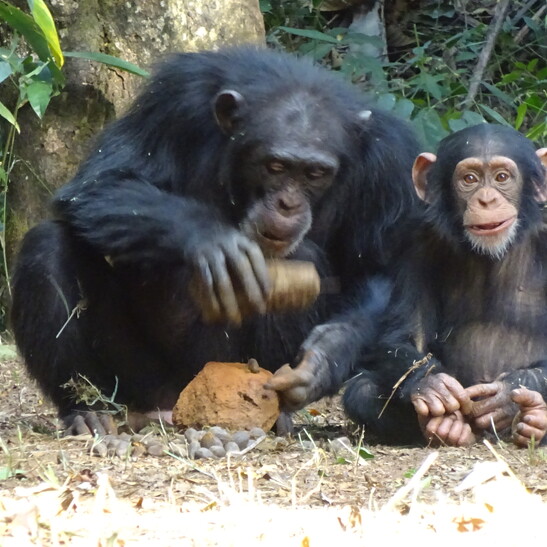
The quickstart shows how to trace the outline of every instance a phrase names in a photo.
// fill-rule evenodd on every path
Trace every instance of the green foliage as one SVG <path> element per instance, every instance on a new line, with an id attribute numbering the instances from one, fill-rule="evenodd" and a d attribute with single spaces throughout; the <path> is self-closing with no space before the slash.
<path id="1" fill-rule="evenodd" d="M 99 62 L 145 77 L 149 76 L 147 72 L 132 64 L 112 56 L 94 52 L 62 52 L 61 45 L 55 23 L 47 6 L 43 0 L 28 0 L 30 15 L 8 2 L 0 0 L 0 23 L 4 22 L 12 33 L 12 37 L 8 47 L 0 47 L 0 96 L 12 98 L 10 102 L 0 102 L 0 117 L 7 122 L 8 128 L 4 133 L 0 133 L 0 243 L 2 250 L 4 280 L 1 289 L 10 293 L 10 287 L 6 251 L 5 232 L 7 208 L 7 199 L 10 175 L 16 160 L 14 153 L 14 146 L 16 135 L 22 132 L 17 120 L 19 111 L 28 104 L 39 118 L 43 118 L 52 98 L 58 95 L 65 86 L 65 78 L 62 71 L 65 57 L 77 57 Z M 3 323 L 3 309 L 0 309 L 0 323 Z"/>
<path id="2" fill-rule="evenodd" d="M 405 51 L 391 52 L 389 61 L 365 54 L 364 44 L 382 46 L 377 37 L 371 37 L 340 27 L 337 16 L 329 13 L 329 23 L 319 8 L 320 0 L 307 7 L 301 0 L 289 2 L 270 0 L 261 3 L 265 17 L 269 44 L 308 56 L 334 69 L 372 95 L 379 106 L 412 122 L 427 149 L 433 150 L 440 139 L 452 132 L 485 121 L 512 126 L 540 145 L 545 145 L 547 138 L 547 71 L 545 55 L 547 45 L 546 20 L 532 19 L 533 13 L 519 13 L 520 3 L 507 15 L 486 69 L 482 77 L 477 95 L 471 100 L 467 99 L 469 83 L 484 44 L 496 2 L 466 2 L 468 13 L 458 12 L 452 2 L 436 1 L 422 2 L 420 7 L 405 14 L 405 32 L 410 44 Z"/>

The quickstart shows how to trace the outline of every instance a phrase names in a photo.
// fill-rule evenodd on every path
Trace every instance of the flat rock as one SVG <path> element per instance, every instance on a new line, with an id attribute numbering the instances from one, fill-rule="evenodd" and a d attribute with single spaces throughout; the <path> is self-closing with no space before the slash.
<path id="1" fill-rule="evenodd" d="M 209 362 L 181 393 L 173 411 L 173 423 L 180 428 L 211 426 L 220 426 L 230 430 L 249 430 L 257 426 L 265 431 L 270 430 L 280 414 L 278 394 L 263 387 L 273 373 L 259 367 L 257 372 L 252 372 L 247 364 L 233 363 Z"/>

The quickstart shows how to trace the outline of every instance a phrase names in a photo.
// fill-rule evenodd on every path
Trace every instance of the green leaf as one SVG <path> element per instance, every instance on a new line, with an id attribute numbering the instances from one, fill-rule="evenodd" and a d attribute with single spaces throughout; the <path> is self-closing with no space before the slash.
<path id="1" fill-rule="evenodd" d="M 4 362 L 13 360 L 17 358 L 17 351 L 15 345 L 5 344 L 0 344 L 0 362 Z"/>
<path id="2" fill-rule="evenodd" d="M 51 56 L 47 41 L 42 31 L 35 21 L 28 15 L 23 12 L 19 9 L 4 1 L 0 1 L 0 20 L 4 20 L 11 27 L 24 37 L 33 50 L 41 60 L 45 61 L 49 60 Z"/>
<path id="3" fill-rule="evenodd" d="M 518 130 L 521 126 L 523 122 L 526 115 L 528 109 L 528 105 L 526 103 L 522 103 L 518 106 L 517 110 L 517 114 L 514 125 L 515 129 Z"/>
<path id="4" fill-rule="evenodd" d="M 404 119 L 409 120 L 411 115 L 414 110 L 415 106 L 411 100 L 404 98 L 400 98 L 397 102 L 393 111 L 395 114 Z"/>
<path id="5" fill-rule="evenodd" d="M 478 106 L 488 114 L 492 119 L 501 124 L 507 126 L 511 127 L 511 124 L 506 120 L 497 112 L 488 106 L 483 104 L 479 104 Z"/>
<path id="6" fill-rule="evenodd" d="M 150 73 L 134 64 L 111 55 L 97 52 L 88 52 L 84 51 L 78 52 L 73 51 L 71 52 L 64 52 L 65 57 L 81 58 L 102 63 L 146 78 L 150 77 Z"/>
<path id="7" fill-rule="evenodd" d="M 351 463 L 350 461 L 343 457 L 339 457 L 336 459 L 336 463 L 339 464 L 347 464 Z"/>
<path id="8" fill-rule="evenodd" d="M 394 108 L 396 101 L 395 95 L 388 93 L 379 96 L 377 100 L 377 104 L 378 108 L 388 111 L 390 111 Z"/>
<path id="9" fill-rule="evenodd" d="M 8 466 L 3 466 L 5 467 L 0 467 L 0 480 L 5 480 L 9 478 L 15 477 L 17 475 L 23 475 L 25 474 L 23 470 L 17 469 L 12 469 L 12 468 Z"/>
<path id="10" fill-rule="evenodd" d="M 547 122 L 543 122 L 534 126 L 526 133 L 526 137 L 531 140 L 534 141 L 538 140 L 542 138 L 547 137 Z"/>
<path id="11" fill-rule="evenodd" d="M 28 0 L 28 4 L 35 21 L 42 31 L 45 37 L 56 64 L 60 68 L 63 66 L 64 62 L 63 54 L 61 48 L 57 31 L 54 21 L 48 8 L 42 0 Z"/>
<path id="12" fill-rule="evenodd" d="M 497 87 L 492 85 L 485 82 L 481 83 L 495 96 L 503 102 L 509 106 L 514 107 L 514 100 L 508 95 L 497 88 Z"/>
<path id="13" fill-rule="evenodd" d="M 325 41 L 331 43 L 339 44 L 340 43 L 338 39 L 329 35 L 316 30 L 310 29 L 299 29 L 290 27 L 280 26 L 279 29 L 290 34 L 300 36 L 311 39 Z"/>
<path id="14" fill-rule="evenodd" d="M 35 81 L 27 87 L 26 91 L 28 99 L 33 109 L 39 118 L 42 118 L 44 114 L 52 96 L 52 88 L 51 84 L 41 81 Z"/>
<path id="15" fill-rule="evenodd" d="M 0 116 L 7 120 L 9 123 L 15 127 L 18 133 L 20 133 L 20 128 L 14 116 L 4 104 L 0 102 Z"/>
<path id="16" fill-rule="evenodd" d="M 8 62 L 4 61 L 0 61 L 0 83 L 2 82 L 12 74 L 12 70 L 11 66 Z"/>
<path id="17" fill-rule="evenodd" d="M 365 459 L 372 459 L 375 457 L 373 453 L 371 452 L 366 448 L 362 446 L 360 446 L 358 452 L 360 458 Z"/>

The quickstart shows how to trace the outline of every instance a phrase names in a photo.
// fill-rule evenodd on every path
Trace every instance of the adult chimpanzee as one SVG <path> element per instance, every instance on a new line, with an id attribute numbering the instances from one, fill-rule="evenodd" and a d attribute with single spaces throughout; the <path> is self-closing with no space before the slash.
<path id="1" fill-rule="evenodd" d="M 81 375 L 109 394 L 116 390 L 116 400 L 139 412 L 172 408 L 179 392 L 208 360 L 245 361 L 252 357 L 271 371 L 290 361 L 298 367 L 282 369 L 269 386 L 279 391 L 289 409 L 333 392 L 345 380 L 358 353 L 375 333 L 374 321 L 386 298 L 380 282 L 373 291 L 361 282 L 384 274 L 399 241 L 403 218 L 416 201 L 409 175 L 417 147 L 407 127 L 389 115 L 368 107 L 360 93 L 327 71 L 282 53 L 245 47 L 222 51 L 174 55 L 163 63 L 128 113 L 104 131 L 94 150 L 72 181 L 59 190 L 53 201 L 54 218 L 30 230 L 23 243 L 14 277 L 12 319 L 14 334 L 29 371 L 56 406 L 69 431 L 103 431 L 97 415 L 75 399 L 66 382 Z M 309 311 L 266 314 L 265 302 L 269 281 L 264 257 L 313 260 L 321 274 L 340 277 L 340 295 L 321 298 Z M 210 324 L 204 319 L 222 316 L 221 324 Z M 356 301 L 351 310 L 343 306 Z"/>
<path id="2" fill-rule="evenodd" d="M 547 149 L 535 150 L 531 142 L 512 129 L 486 124 L 463 130 L 441 141 L 437 157 L 428 153 L 420 154 L 413 165 L 413 177 L 418 195 L 427 203 L 426 220 L 407 252 L 386 316 L 386 329 L 377 354 L 373 355 L 360 375 L 350 381 L 344 399 L 347 411 L 355 420 L 366 424 L 385 442 L 410 442 L 424 437 L 452 445 L 462 446 L 475 442 L 476 436 L 494 426 L 498 433 L 513 425 L 513 439 L 518 444 L 526 444 L 533 436 L 539 442 L 547 430 L 547 233 L 539 202 L 546 201 L 546 181 Z"/>

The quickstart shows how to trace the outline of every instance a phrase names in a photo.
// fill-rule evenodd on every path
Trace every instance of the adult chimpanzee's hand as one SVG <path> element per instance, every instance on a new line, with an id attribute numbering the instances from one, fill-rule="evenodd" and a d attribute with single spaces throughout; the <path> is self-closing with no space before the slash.
<path id="1" fill-rule="evenodd" d="M 470 414 L 475 427 L 483 430 L 490 429 L 493 425 L 498 432 L 510 426 L 518 410 L 517 406 L 513 401 L 511 397 L 512 386 L 504 381 L 496 381 L 496 382 L 473 385 L 467 388 L 466 391 L 469 397 L 474 400 Z"/>
<path id="2" fill-rule="evenodd" d="M 512 433 L 513 442 L 518 445 L 526 447 L 533 437 L 537 444 L 541 441 L 547 432 L 547 405 L 541 394 L 536 391 L 529 390 L 525 388 L 520 388 L 512 390 L 511 395 L 513 402 L 519 405 L 520 411 L 517 415 L 516 423 L 513 424 Z"/>
<path id="3" fill-rule="evenodd" d="M 470 396 L 466 392 L 462 385 L 453 377 L 444 373 L 432 374 L 425 377 L 419 382 L 411 395 L 411 399 L 416 411 L 419 416 L 441 416 L 460 410 L 464 415 L 469 413 L 472 404 Z"/>
<path id="4" fill-rule="evenodd" d="M 476 437 L 469 423 L 460 411 L 456 411 L 452 413 L 440 416 L 431 417 L 419 416 L 419 423 L 425 438 L 429 441 L 432 446 L 436 446 L 441 444 L 460 447 L 464 446 L 468 446 L 476 442 Z"/>
<path id="5" fill-rule="evenodd" d="M 196 270 L 191 286 L 191 293 L 201 310 L 204 320 L 210 322 L 225 320 L 238 324 L 241 322 L 243 315 L 250 313 L 266 313 L 266 299 L 269 289 L 269 278 L 263 254 L 258 245 L 235 229 L 226 227 L 211 234 L 201 235 L 198 242 L 187 249 L 187 256 L 194 265 Z"/>
<path id="6" fill-rule="evenodd" d="M 347 360 L 347 332 L 352 328 L 350 324 L 341 321 L 329 323 L 315 327 L 301 346 L 297 367 L 293 368 L 287 364 L 278 369 L 265 387 L 276 390 L 280 397 L 281 405 L 284 410 L 297 410 L 327 394 L 335 391 L 343 381 L 345 364 L 352 360 Z M 342 379 L 337 380 L 338 376 Z"/>

